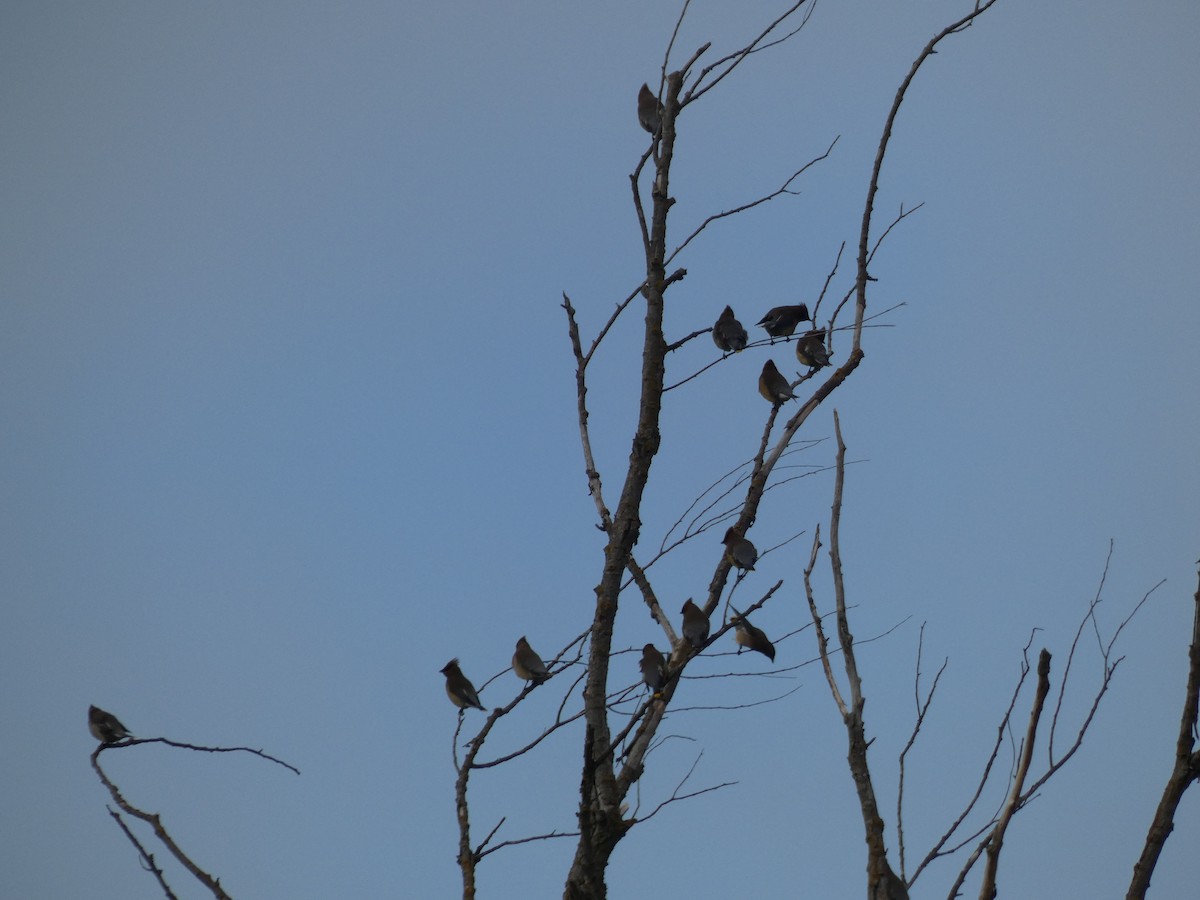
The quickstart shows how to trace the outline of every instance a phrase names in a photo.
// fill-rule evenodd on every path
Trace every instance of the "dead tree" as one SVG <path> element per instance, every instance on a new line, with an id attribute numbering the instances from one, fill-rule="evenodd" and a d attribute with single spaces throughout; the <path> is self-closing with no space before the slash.
<path id="1" fill-rule="evenodd" d="M 982 2 L 930 40 L 902 82 L 885 123 L 869 178 L 853 274 L 845 294 L 826 296 L 837 275 L 841 250 L 811 310 L 812 330 L 792 338 L 797 322 L 810 319 L 808 307 L 795 307 L 790 327 L 768 328 L 770 343 L 799 341 L 810 371 L 794 379 L 783 379 L 771 363 L 775 385 L 759 388 L 772 403 L 751 461 L 671 542 L 665 538 L 656 556 L 638 559 L 643 499 L 663 439 L 660 424 L 664 395 L 706 373 L 730 354 L 696 372 L 667 383 L 668 355 L 712 328 L 672 339 L 665 331 L 664 314 L 670 290 L 687 276 L 686 268 L 674 267 L 676 258 L 713 224 L 793 191 L 796 180 L 834 149 L 803 164 L 775 190 L 728 210 L 710 214 L 674 245 L 671 239 L 672 175 L 681 116 L 759 52 L 778 46 L 804 27 L 811 4 L 798 0 L 746 45 L 701 68 L 709 43 L 698 48 L 680 65 L 673 65 L 674 37 L 666 52 L 658 86 L 644 88 L 638 100 L 638 119 L 650 135 L 649 145 L 630 177 L 633 203 L 644 255 L 644 273 L 589 343 L 581 335 L 575 307 L 566 293 L 562 299 L 575 363 L 578 422 L 587 484 L 606 541 L 592 619 L 579 647 L 586 665 L 579 712 L 583 725 L 577 845 L 564 890 L 566 900 L 595 900 L 606 895 L 605 873 L 613 850 L 638 819 L 628 813 L 627 799 L 645 770 L 645 760 L 695 648 L 679 638 L 662 606 L 648 570 L 662 556 L 709 529 L 724 525 L 733 542 L 742 541 L 753 525 L 780 461 L 796 449 L 800 430 L 815 410 L 862 364 L 871 262 L 890 229 L 914 210 L 903 210 L 879 233 L 875 227 L 875 198 L 895 119 L 914 76 L 941 40 L 969 26 L 994 0 Z M 589 368 L 611 328 L 638 301 L 644 312 L 638 413 L 627 464 L 613 503 L 593 451 L 588 402 Z M 662 680 L 621 727 L 613 726 L 612 707 L 627 697 L 628 688 L 613 687 L 613 635 L 624 591 L 635 585 L 652 620 L 660 626 L 671 649 Z M 497 847 L 486 847 L 496 829 L 480 844 L 472 845 L 467 787 L 471 772 L 488 765 L 479 761 L 480 750 L 497 720 L 520 702 L 493 711 L 460 762 L 456 735 L 457 806 L 465 899 L 475 897 L 476 864 Z M 699 608 L 712 618 L 725 594 L 737 556 L 728 550 L 717 557 Z M 722 624 L 708 640 L 716 640 L 769 599 L 775 588 Z M 834 340 L 847 342 L 838 365 L 827 365 Z M 567 713 L 527 747 L 576 718 Z M 767 344 L 742 340 L 734 352 Z M 888 870 L 880 876 L 891 884 L 898 878 Z M 794 397 L 800 402 L 789 412 L 784 405 Z M 852 321 L 838 322 L 844 312 Z"/>
<path id="2" fill-rule="evenodd" d="M 724 599 L 726 614 L 703 647 L 742 624 L 779 589 L 781 582 L 740 611 L 729 604 L 730 570 L 754 565 L 753 552 L 735 551 L 754 524 L 768 490 L 780 483 L 778 464 L 801 445 L 800 430 L 814 413 L 862 364 L 872 260 L 889 231 L 915 209 L 903 210 L 881 229 L 876 229 L 875 200 L 895 121 L 914 78 L 942 41 L 970 27 L 996 0 L 979 0 L 967 14 L 938 32 L 921 50 L 900 85 L 886 119 L 869 176 L 853 273 L 845 293 L 829 292 L 839 273 L 840 250 L 811 310 L 812 329 L 794 336 L 795 322 L 809 317 L 796 312 L 789 327 L 771 328 L 771 314 L 764 318 L 772 346 L 781 339 L 810 370 L 794 379 L 783 378 L 772 361 L 759 387 L 771 404 L 751 459 L 704 492 L 661 540 L 657 550 L 643 551 L 642 512 L 653 465 L 665 440 L 660 430 L 664 395 L 702 377 L 735 353 L 769 344 L 740 337 L 730 309 L 713 326 L 678 337 L 667 334 L 664 316 L 671 290 L 688 276 L 675 259 L 713 224 L 794 191 L 795 182 L 834 148 L 802 165 L 775 190 L 730 209 L 707 216 L 680 241 L 671 243 L 672 165 L 683 148 L 677 125 L 690 108 L 760 51 L 780 45 L 805 25 L 806 2 L 799 0 L 763 29 L 755 40 L 701 68 L 710 44 L 701 45 L 681 65 L 673 66 L 674 37 L 666 53 L 657 87 L 645 86 L 638 98 L 638 119 L 650 135 L 649 145 L 629 178 L 645 270 L 590 341 L 582 336 L 576 306 L 564 292 L 563 303 L 575 366 L 577 414 L 586 480 L 605 542 L 591 625 L 548 666 L 553 677 L 562 677 L 578 661 L 585 672 L 568 685 L 553 723 L 515 752 L 481 761 L 481 750 L 499 719 L 512 711 L 536 685 L 531 685 L 509 704 L 492 711 L 459 758 L 459 731 L 455 734 L 456 800 L 464 900 L 475 897 L 477 865 L 489 854 L 512 843 L 567 837 L 578 839 L 564 889 L 565 900 L 599 900 L 606 896 L 606 874 L 613 849 L 644 816 L 630 812 L 629 797 L 640 780 L 682 674 L 700 648 L 677 634 L 649 571 L 659 559 L 706 531 L 726 526 L 726 549 L 716 559 L 698 608 L 713 618 Z M 966 857 L 949 895 L 955 898 L 977 861 L 983 860 L 979 897 L 994 898 L 1004 838 L 1017 813 L 1078 750 L 1121 659 L 1110 655 L 1127 618 L 1107 642 L 1099 641 L 1104 672 L 1087 714 L 1063 752 L 1053 747 L 1067 678 L 1085 624 L 1094 625 L 1095 600 L 1085 615 L 1068 656 L 1049 724 L 1045 721 L 1052 690 L 1050 651 L 1039 653 L 1028 723 L 1016 749 L 1004 803 L 992 814 L 979 816 L 976 806 L 999 755 L 1032 666 L 1027 645 L 1021 674 L 976 790 L 963 811 L 909 874 L 904 857 L 902 779 L 898 788 L 895 829 L 900 856 L 889 853 L 883 806 L 869 767 L 863 691 L 837 539 L 845 471 L 845 449 L 835 413 L 838 446 L 830 546 L 835 608 L 830 614 L 819 611 L 810 580 L 820 542 L 819 528 L 805 582 L 820 660 L 847 731 L 850 773 L 860 804 L 867 847 L 867 897 L 871 900 L 907 900 L 912 886 L 930 864 L 955 854 Z M 581 720 L 583 728 L 577 830 L 558 830 L 490 845 L 504 819 L 478 844 L 471 842 L 468 785 L 471 774 L 531 751 L 551 734 Z M 591 366 L 615 324 L 636 305 L 643 314 L 637 420 L 619 487 L 612 491 L 593 450 L 589 405 Z M 671 652 L 645 677 L 650 690 L 621 723 L 613 717 L 631 701 L 635 691 L 613 667 L 615 629 L 620 611 L 633 616 L 626 590 L 634 587 L 650 619 L 660 627 Z M 724 354 L 699 370 L 667 378 L 672 352 L 719 327 L 713 338 Z M 920 706 L 909 747 L 915 742 L 938 681 Z M 1038 735 L 1049 745 L 1045 767 L 1033 764 Z M 824 616 L 836 621 L 837 649 L 824 637 Z M 835 366 L 829 358 L 834 342 L 848 342 Z M 835 652 L 845 668 L 844 686 L 832 671 Z M 667 803 L 689 796 L 677 789 Z M 658 657 L 649 645 L 644 660 Z"/>

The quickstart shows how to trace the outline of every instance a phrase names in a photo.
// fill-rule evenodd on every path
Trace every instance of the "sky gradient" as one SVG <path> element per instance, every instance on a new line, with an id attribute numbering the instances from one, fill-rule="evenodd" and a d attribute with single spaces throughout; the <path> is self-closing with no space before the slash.
<path id="1" fill-rule="evenodd" d="M 603 543 L 583 474 L 562 292 L 571 295 L 587 342 L 643 275 L 628 178 L 647 143 L 633 106 L 639 85 L 656 81 L 678 6 L 644 4 L 134 3 L 9 4 L 0 17 L 0 677 L 7 780 L 0 863 L 13 898 L 162 896 L 104 810 L 108 797 L 88 765 L 87 705 L 110 709 L 138 736 L 260 748 L 301 768 L 301 777 L 245 755 L 209 756 L 145 745 L 101 757 L 132 803 L 151 810 L 234 897 L 450 897 L 460 893 L 450 751 L 455 719 L 438 670 L 454 655 L 478 687 L 504 669 L 520 634 L 547 658 L 589 626 Z M 1079 755 L 1016 820 L 1006 839 L 1001 895 L 1032 898 L 1122 896 L 1173 758 L 1200 544 L 1200 401 L 1193 257 L 1199 244 L 1200 10 L 1192 3 L 1000 3 L 924 66 L 900 114 L 877 202 L 876 232 L 901 209 L 926 204 L 889 235 L 873 266 L 872 312 L 901 304 L 864 337 L 864 364 L 800 432 L 815 443 L 794 459 L 812 474 L 772 493 L 751 533 L 760 550 L 805 533 L 765 558 L 738 598 L 785 583 L 757 621 L 773 636 L 806 624 L 801 578 L 816 523 L 828 530 L 834 405 L 849 449 L 842 545 L 857 637 L 889 634 L 860 651 L 872 761 L 889 829 L 895 826 L 896 757 L 910 734 L 917 635 L 925 622 L 923 682 L 950 660 L 905 779 L 909 869 L 970 797 L 1029 640 L 1054 652 L 1054 684 L 1115 542 L 1098 623 L 1106 636 L 1153 585 L 1167 579 L 1123 635 L 1119 673 Z M 668 338 L 709 326 L 728 302 L 748 326 L 771 306 L 815 299 L 844 240 L 850 245 L 830 292 L 845 293 L 874 149 L 894 92 L 923 44 L 970 3 L 821 3 L 801 35 L 753 59 L 682 116 L 673 183 L 672 246 L 710 215 L 768 193 L 839 139 L 789 196 L 713 226 L 677 260 L 689 273 L 668 295 Z M 778 676 L 689 681 L 675 696 L 680 707 L 746 704 L 798 690 L 778 702 L 741 710 L 677 712 L 639 787 L 644 812 L 668 797 L 703 750 L 689 787 L 739 784 L 663 810 L 619 845 L 610 868 L 610 896 L 861 896 L 865 857 L 841 725 L 818 666 Z M 743 352 L 668 396 L 639 548 L 651 549 L 699 492 L 754 452 L 768 408 L 754 388 L 765 354 L 794 371 L 791 346 Z M 533 755 L 472 780 L 476 841 L 507 815 L 500 839 L 573 828 L 580 735 L 567 729 Z M 589 373 L 593 439 L 613 503 L 635 423 L 641 312 L 630 310 Z M 480 897 L 558 897 L 575 842 L 567 839 L 510 848 L 480 866 Z M 695 3 L 676 44 L 677 63 L 709 40 L 708 62 L 746 43 L 782 5 Z M 1152 896 L 1187 897 L 1199 880 L 1200 805 L 1192 791 L 1161 861 Z M 721 550 L 718 529 L 654 567 L 669 612 L 705 589 Z M 495 730 L 489 757 L 536 734 L 566 687 L 556 679 Z M 632 597 L 617 628 L 614 676 L 637 680 L 637 647 L 664 638 Z M 1059 739 L 1074 733 L 1100 671 L 1094 640 L 1081 644 Z M 707 336 L 671 355 L 668 382 L 692 373 L 717 355 Z M 760 658 L 713 656 L 695 674 L 771 671 Z M 957 863 L 932 865 L 913 896 L 945 897 Z M 778 644 L 777 670 L 813 658 L 808 630 Z M 507 672 L 481 691 L 485 706 L 505 704 L 521 685 Z M 179 869 L 167 868 L 180 897 L 203 896 Z M 833 603 L 826 564 L 816 584 L 825 609 Z"/>

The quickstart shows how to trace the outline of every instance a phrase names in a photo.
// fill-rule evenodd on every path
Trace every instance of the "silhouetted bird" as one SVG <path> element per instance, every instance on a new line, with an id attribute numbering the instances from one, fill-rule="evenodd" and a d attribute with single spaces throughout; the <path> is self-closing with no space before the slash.
<path id="1" fill-rule="evenodd" d="M 647 84 L 643 84 L 638 95 L 637 109 L 639 122 L 644 129 L 652 135 L 656 135 L 661 127 L 661 121 L 662 105 L 656 96 L 649 88 Z"/>
<path id="2" fill-rule="evenodd" d="M 757 324 L 763 327 L 771 337 L 791 336 L 800 321 L 811 321 L 807 306 L 803 303 L 796 305 L 788 305 L 772 308 Z"/>
<path id="3" fill-rule="evenodd" d="M 111 744 L 131 736 L 128 730 L 114 715 L 91 704 L 88 711 L 88 720 L 89 730 L 96 739 L 105 744 Z"/>
<path id="4" fill-rule="evenodd" d="M 717 347 L 724 352 L 739 352 L 744 349 L 748 341 L 748 335 L 746 330 L 736 318 L 731 307 L 727 305 L 714 324 L 712 331 L 713 340 Z"/>
<path id="5" fill-rule="evenodd" d="M 799 362 L 814 371 L 830 365 L 830 356 L 825 344 L 825 329 L 817 329 L 808 332 L 800 338 L 796 345 L 796 355 Z"/>
<path id="6" fill-rule="evenodd" d="M 512 659 L 512 669 L 520 679 L 540 684 L 549 678 L 549 672 L 543 660 L 530 646 L 524 635 L 518 641 Z"/>
<path id="7" fill-rule="evenodd" d="M 689 598 L 682 607 L 681 611 L 683 616 L 682 625 L 682 634 L 695 650 L 700 650 L 708 638 L 710 627 L 709 616 Z"/>
<path id="8" fill-rule="evenodd" d="M 657 697 L 667 681 L 667 668 L 666 661 L 662 653 L 652 644 L 648 643 L 643 648 L 640 665 L 643 681 Z"/>
<path id="9" fill-rule="evenodd" d="M 734 620 L 735 626 L 735 640 L 739 647 L 738 654 L 744 648 L 761 653 L 766 656 L 773 662 L 775 658 L 775 648 L 763 631 L 759 629 L 739 614 Z"/>
<path id="10" fill-rule="evenodd" d="M 741 570 L 753 571 L 758 556 L 757 551 L 753 544 L 747 539 L 738 535 L 732 527 L 726 531 L 723 541 L 726 548 L 725 555 L 732 565 Z"/>
<path id="11" fill-rule="evenodd" d="M 461 710 L 471 707 L 483 710 L 484 708 L 473 685 L 462 672 L 459 666 L 457 657 L 448 663 L 440 670 L 446 677 L 445 689 L 450 701 Z"/>
<path id="12" fill-rule="evenodd" d="M 774 405 L 778 405 L 790 399 L 796 399 L 787 379 L 779 371 L 772 360 L 768 359 L 764 364 L 759 381 L 759 391 L 762 396 Z"/>

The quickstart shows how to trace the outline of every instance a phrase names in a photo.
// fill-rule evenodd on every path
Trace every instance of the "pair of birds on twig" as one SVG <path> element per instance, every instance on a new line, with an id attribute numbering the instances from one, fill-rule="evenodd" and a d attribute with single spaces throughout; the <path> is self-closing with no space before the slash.
<path id="1" fill-rule="evenodd" d="M 479 699 L 477 691 L 471 682 L 462 672 L 456 657 L 440 670 L 446 677 L 445 689 L 449 698 L 460 710 L 470 708 L 484 709 Z M 517 642 L 511 663 L 513 672 L 521 679 L 536 685 L 545 682 L 550 676 L 549 669 L 540 656 L 532 648 L 524 635 Z"/>
<path id="2" fill-rule="evenodd" d="M 772 338 L 791 336 L 800 322 L 812 322 L 806 303 L 778 306 L 769 310 L 756 324 L 764 328 Z M 745 348 L 748 342 L 748 332 L 736 317 L 731 307 L 727 305 L 719 316 L 712 328 L 712 337 L 717 347 L 724 352 L 739 352 Z"/>

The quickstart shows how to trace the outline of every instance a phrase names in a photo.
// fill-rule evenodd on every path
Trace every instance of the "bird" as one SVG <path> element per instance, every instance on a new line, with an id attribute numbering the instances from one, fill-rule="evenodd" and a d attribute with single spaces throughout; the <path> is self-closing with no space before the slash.
<path id="1" fill-rule="evenodd" d="M 795 395 L 786 377 L 781 374 L 772 360 L 768 359 L 764 364 L 759 381 L 759 391 L 762 396 L 774 405 L 779 405 L 788 400 L 795 399 Z"/>
<path id="2" fill-rule="evenodd" d="M 745 571 L 753 571 L 758 555 L 757 551 L 753 544 L 747 539 L 738 535 L 732 526 L 726 532 L 722 541 L 726 548 L 725 556 L 733 566 Z"/>
<path id="3" fill-rule="evenodd" d="M 451 702 L 461 710 L 470 707 L 484 710 L 475 688 L 459 667 L 458 659 L 454 658 L 440 670 L 446 677 L 445 690 Z"/>
<path id="4" fill-rule="evenodd" d="M 91 704 L 88 711 L 88 721 L 90 733 L 104 744 L 111 744 L 132 736 L 126 727 L 118 720 L 116 716 Z"/>
<path id="5" fill-rule="evenodd" d="M 661 124 L 662 104 L 645 82 L 638 93 L 637 109 L 639 122 L 644 129 L 652 135 L 656 135 L 660 131 Z"/>
<path id="6" fill-rule="evenodd" d="M 796 305 L 787 305 L 775 307 L 768 311 L 757 324 L 763 327 L 771 337 L 782 337 L 792 335 L 800 321 L 811 321 L 807 306 L 803 303 Z"/>
<path id="7" fill-rule="evenodd" d="M 741 654 L 741 648 L 759 652 L 766 656 L 773 662 L 775 658 L 775 647 L 763 632 L 739 614 L 734 618 L 735 630 L 735 640 L 739 647 L 738 653 Z"/>
<path id="8" fill-rule="evenodd" d="M 727 305 L 714 324 L 712 330 L 713 341 L 719 349 L 726 353 L 731 351 L 739 352 L 745 348 L 748 340 L 748 335 L 746 329 L 736 318 L 731 307 Z"/>
<path id="9" fill-rule="evenodd" d="M 651 643 L 647 643 L 643 648 L 640 666 L 643 681 L 654 694 L 655 696 L 659 695 L 667 680 L 667 668 L 666 661 L 662 653 Z"/>
<path id="10" fill-rule="evenodd" d="M 799 362 L 814 371 L 818 370 L 830 364 L 830 356 L 825 344 L 825 329 L 816 329 L 808 332 L 800 338 L 796 345 L 796 355 Z"/>
<path id="11" fill-rule="evenodd" d="M 710 623 L 709 618 L 700 607 L 689 598 L 682 607 L 681 612 L 683 616 L 682 627 L 683 636 L 695 650 L 699 651 L 707 640 L 710 632 Z"/>
<path id="12" fill-rule="evenodd" d="M 539 655 L 531 647 L 524 635 L 516 642 L 516 649 L 512 658 L 512 669 L 517 676 L 527 682 L 531 681 L 535 684 L 541 684 L 549 678 L 549 672 L 546 665 Z"/>

